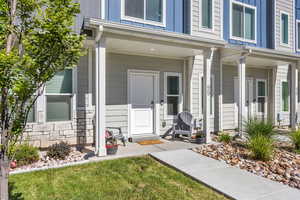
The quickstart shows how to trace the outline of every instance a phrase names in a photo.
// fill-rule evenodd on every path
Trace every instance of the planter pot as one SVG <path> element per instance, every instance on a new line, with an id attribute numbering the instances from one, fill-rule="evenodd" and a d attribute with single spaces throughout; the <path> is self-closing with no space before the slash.
<path id="1" fill-rule="evenodd" d="M 107 145 L 106 147 L 107 151 L 107 155 L 115 155 L 116 154 L 118 149 L 118 145 Z"/>
<path id="2" fill-rule="evenodd" d="M 196 138 L 195 142 L 198 144 L 202 144 L 205 143 L 205 137 L 200 137 L 202 138 Z"/>

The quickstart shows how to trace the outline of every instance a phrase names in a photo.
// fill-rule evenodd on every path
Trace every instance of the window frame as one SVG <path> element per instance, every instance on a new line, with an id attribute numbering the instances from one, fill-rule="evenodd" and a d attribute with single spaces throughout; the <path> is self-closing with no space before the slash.
<path id="1" fill-rule="evenodd" d="M 290 41 L 289 43 L 290 38 L 289 33 L 290 35 L 290 29 L 289 31 L 290 27 L 289 29 L 290 14 L 289 13 L 284 11 L 280 11 L 280 44 L 281 46 L 290 47 Z M 288 33 L 288 43 L 284 43 L 283 41 L 283 37 L 282 32 L 283 31 L 282 28 L 283 28 L 282 25 L 282 16 L 283 14 L 288 16 L 288 23 L 287 21 L 288 25 L 288 31 L 287 29 Z"/>
<path id="2" fill-rule="evenodd" d="M 178 109 L 178 113 L 182 112 L 183 110 L 183 101 L 182 84 L 183 82 L 182 77 L 182 73 L 176 72 L 164 72 L 164 113 L 165 119 L 176 119 L 177 117 L 177 115 L 168 115 L 168 105 L 167 98 L 170 97 L 177 97 L 179 98 Z M 177 95 L 168 95 L 168 82 L 167 80 L 168 76 L 175 76 L 179 78 L 179 94 Z"/>
<path id="3" fill-rule="evenodd" d="M 268 95 L 268 91 L 267 80 L 265 79 L 256 79 L 256 113 L 261 115 L 266 114 L 267 114 L 267 105 Z M 265 96 L 260 96 L 258 94 L 258 83 L 260 82 L 264 82 L 265 84 Z M 258 109 L 258 98 L 262 98 L 263 97 L 265 100 L 265 106 L 264 104 L 265 108 L 264 107 L 265 111 L 266 112 L 259 112 Z"/>
<path id="4" fill-rule="evenodd" d="M 121 19 L 124 20 L 131 21 L 139 23 L 147 24 L 156 26 L 165 27 L 166 27 L 166 0 L 161 0 L 163 1 L 162 10 L 162 20 L 161 22 L 157 22 L 149 20 L 146 19 L 146 1 L 148 0 L 143 0 L 144 2 L 144 17 L 143 19 L 134 17 L 128 16 L 125 15 L 125 0 L 121 0 Z"/>
<path id="5" fill-rule="evenodd" d="M 32 109 L 34 109 L 34 113 L 33 111 L 34 115 L 34 121 L 30 122 L 28 122 L 28 117 L 27 120 L 26 124 L 37 124 L 38 123 L 37 114 L 38 113 L 37 110 L 37 101 L 33 104 Z"/>
<path id="6" fill-rule="evenodd" d="M 231 39 L 244 42 L 252 43 L 257 44 L 257 7 L 255 6 L 244 3 L 234 0 L 230 0 L 230 23 L 229 21 L 230 27 L 230 39 Z M 241 37 L 233 36 L 233 27 L 232 20 L 233 14 L 232 16 L 233 6 L 234 4 L 239 5 L 243 7 L 243 15 L 245 15 L 245 8 L 253 9 L 255 13 L 254 23 L 254 40 L 250 40 L 245 38 L 245 17 L 243 17 L 244 22 L 243 25 L 243 37 Z"/>
<path id="7" fill-rule="evenodd" d="M 203 0 L 199 0 L 199 27 L 202 31 L 213 32 L 214 32 L 214 19 L 215 17 L 214 12 L 215 0 L 211 0 L 212 2 L 212 20 L 211 24 L 212 28 L 208 28 L 203 26 L 202 15 L 203 14 L 202 11 L 202 4 Z"/>
<path id="8" fill-rule="evenodd" d="M 299 25 L 300 24 L 300 20 L 298 19 L 296 19 L 296 51 L 300 51 L 300 46 L 298 46 L 299 41 L 300 43 L 300 37 L 299 39 L 298 35 L 300 32 L 298 24 Z"/>
<path id="9" fill-rule="evenodd" d="M 72 93 L 47 93 L 47 90 L 46 85 L 45 83 L 44 96 L 44 103 L 45 119 L 45 123 L 51 124 L 52 123 L 65 123 L 72 122 L 74 117 L 74 113 L 73 106 L 75 104 L 74 99 L 74 91 L 75 77 L 75 73 L 78 72 L 74 69 L 64 69 L 67 70 L 71 70 L 72 72 Z M 53 121 L 48 121 L 47 114 L 47 97 L 50 96 L 69 96 L 70 98 L 70 118 L 69 120 Z"/>
<path id="10" fill-rule="evenodd" d="M 290 111 L 290 100 L 289 102 L 290 98 L 290 84 L 288 80 L 281 80 L 280 83 L 281 83 L 280 86 L 280 112 L 283 113 L 289 113 Z M 283 98 L 282 94 L 283 90 L 282 83 L 285 82 L 288 84 L 288 110 L 286 111 L 283 110 Z"/>

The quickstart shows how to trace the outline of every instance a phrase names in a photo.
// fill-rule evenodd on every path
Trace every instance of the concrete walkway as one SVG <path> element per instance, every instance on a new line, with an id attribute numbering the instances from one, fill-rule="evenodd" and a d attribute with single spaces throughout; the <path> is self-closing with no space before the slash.
<path id="1" fill-rule="evenodd" d="M 151 156 L 168 165 L 178 170 L 200 182 L 205 184 L 231 198 L 239 200 L 293 200 L 300 199 L 300 190 L 295 189 L 259 176 L 257 176 L 246 171 L 235 167 L 230 166 L 223 162 L 212 159 L 201 155 L 190 150 L 176 150 L 174 151 L 170 151 L 151 153 Z"/>

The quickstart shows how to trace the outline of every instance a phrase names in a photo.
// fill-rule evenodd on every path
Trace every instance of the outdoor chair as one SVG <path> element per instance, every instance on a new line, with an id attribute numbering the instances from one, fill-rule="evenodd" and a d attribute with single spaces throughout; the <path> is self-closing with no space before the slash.
<path id="1" fill-rule="evenodd" d="M 192 114 L 186 111 L 182 112 L 177 115 L 177 122 L 173 124 L 172 131 L 172 138 L 175 139 L 175 137 L 179 136 L 183 136 L 186 137 L 191 138 L 193 130 L 193 118 Z"/>
<path id="2" fill-rule="evenodd" d="M 111 130 L 112 134 L 113 132 L 113 137 L 114 137 L 118 140 L 119 140 L 124 144 L 122 145 L 126 146 L 126 141 L 125 136 L 124 136 L 120 127 L 106 127 L 107 130 Z"/>

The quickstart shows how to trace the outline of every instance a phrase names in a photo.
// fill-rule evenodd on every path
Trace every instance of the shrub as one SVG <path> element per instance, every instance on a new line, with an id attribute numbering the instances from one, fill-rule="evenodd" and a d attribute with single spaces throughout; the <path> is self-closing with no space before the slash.
<path id="1" fill-rule="evenodd" d="M 64 159 L 70 154 L 71 150 L 70 146 L 65 142 L 59 142 L 61 143 L 57 143 L 50 146 L 48 150 L 47 155 L 48 157 L 56 159 L 60 159 L 62 160 Z"/>
<path id="2" fill-rule="evenodd" d="M 227 144 L 231 142 L 232 138 L 228 133 L 221 133 L 218 138 L 218 141 L 221 142 L 226 143 Z"/>
<path id="3" fill-rule="evenodd" d="M 248 147 L 254 159 L 262 160 L 263 161 L 267 161 L 271 159 L 273 154 L 274 147 L 273 145 L 273 141 L 271 138 L 261 135 L 257 134 L 259 135 L 252 136 L 249 140 L 248 143 Z"/>
<path id="4" fill-rule="evenodd" d="M 267 121 L 267 122 L 263 120 L 260 120 L 256 118 L 252 118 L 245 122 L 245 130 L 249 137 L 254 137 L 258 135 L 261 135 L 266 137 L 271 138 L 274 133 L 274 127 L 272 123 L 272 122 Z"/>
<path id="5" fill-rule="evenodd" d="M 300 150 L 300 130 L 296 131 L 292 133 L 291 133 L 290 137 L 292 141 L 295 146 L 296 150 Z"/>
<path id="6" fill-rule="evenodd" d="M 9 155 L 10 159 L 16 160 L 17 161 L 17 165 L 19 166 L 31 164 L 38 161 L 39 159 L 39 152 L 38 148 L 32 146 L 27 143 L 23 143 L 25 144 L 16 145 L 11 148 L 10 151 Z"/>

